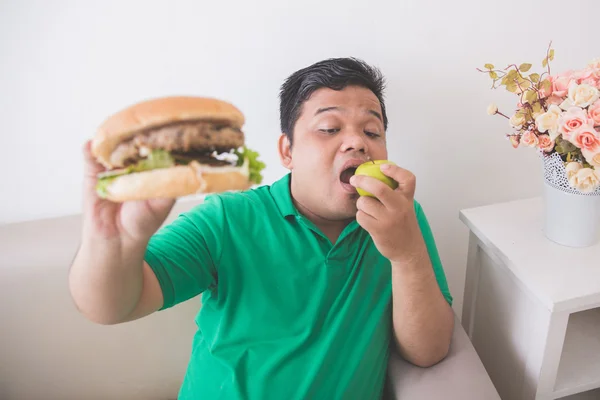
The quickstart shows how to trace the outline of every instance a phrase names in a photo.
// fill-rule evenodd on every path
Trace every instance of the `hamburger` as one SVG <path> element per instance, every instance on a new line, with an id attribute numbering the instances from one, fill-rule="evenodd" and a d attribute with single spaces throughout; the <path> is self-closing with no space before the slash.
<path id="1" fill-rule="evenodd" d="M 254 184 L 260 184 L 262 180 L 261 171 L 266 165 L 257 159 L 259 154 L 245 147 L 245 136 L 242 130 L 245 119 L 243 114 L 233 105 L 220 99 L 187 96 L 153 98 L 127 107 L 110 116 L 99 126 L 91 145 L 92 156 L 107 169 L 98 175 L 96 190 L 100 197 L 116 202 L 157 198 L 174 198 L 195 194 L 249 189 Z"/>

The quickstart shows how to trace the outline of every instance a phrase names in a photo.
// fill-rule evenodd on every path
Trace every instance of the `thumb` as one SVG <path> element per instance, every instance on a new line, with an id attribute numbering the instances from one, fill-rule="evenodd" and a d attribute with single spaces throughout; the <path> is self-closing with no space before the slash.
<path id="1" fill-rule="evenodd" d="M 91 151 L 91 140 L 87 140 L 83 147 L 84 163 L 84 169 L 86 177 L 90 177 L 95 179 L 97 174 L 105 170 L 105 169 L 101 164 L 97 162 Z"/>

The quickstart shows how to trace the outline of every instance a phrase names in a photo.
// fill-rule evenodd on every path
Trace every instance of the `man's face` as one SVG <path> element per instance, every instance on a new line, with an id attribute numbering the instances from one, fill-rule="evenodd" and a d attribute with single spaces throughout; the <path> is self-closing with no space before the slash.
<path id="1" fill-rule="evenodd" d="M 368 160 L 387 159 L 386 141 L 381 107 L 378 99 L 370 90 L 360 87 L 350 86 L 340 91 L 325 88 L 315 91 L 309 99 L 303 104 L 299 118 L 294 128 L 293 145 L 288 151 L 283 151 L 285 165 L 292 171 L 292 195 L 301 208 L 322 219 L 335 221 L 353 218 L 357 212 L 356 201 L 359 197 L 354 187 L 349 184 L 348 180 L 358 165 Z"/>

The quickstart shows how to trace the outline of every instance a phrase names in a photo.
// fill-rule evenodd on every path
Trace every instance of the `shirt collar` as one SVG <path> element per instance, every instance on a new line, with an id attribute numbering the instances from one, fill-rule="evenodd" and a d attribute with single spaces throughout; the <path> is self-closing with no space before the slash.
<path id="1" fill-rule="evenodd" d="M 271 195 L 277 206 L 282 216 L 285 218 L 289 216 L 300 216 L 300 214 L 294 205 L 292 200 L 290 184 L 291 182 L 291 173 L 289 173 L 271 185 L 270 190 Z M 352 232 L 360 227 L 356 220 L 353 220 L 344 230 L 340 236 L 340 240 L 342 239 Z M 309 222 L 314 229 L 318 231 L 316 227 Z"/>
<path id="2" fill-rule="evenodd" d="M 298 215 L 298 212 L 293 203 L 291 195 L 291 190 L 290 186 L 291 180 L 291 173 L 289 173 L 271 185 L 270 193 L 281 213 L 284 218 L 290 216 Z"/>

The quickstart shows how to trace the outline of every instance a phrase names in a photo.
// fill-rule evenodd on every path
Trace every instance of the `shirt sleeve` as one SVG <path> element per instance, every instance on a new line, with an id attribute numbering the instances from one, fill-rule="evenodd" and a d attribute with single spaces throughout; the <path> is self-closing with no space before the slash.
<path id="1" fill-rule="evenodd" d="M 145 255 L 145 260 L 155 274 L 162 290 L 164 301 L 161 310 L 169 308 L 200 294 L 207 289 L 216 284 L 217 276 L 217 266 L 221 255 L 224 231 L 224 213 L 221 199 L 215 195 L 205 197 L 204 202 L 185 213 L 181 214 L 171 223 L 164 226 L 150 238 Z"/>
<path id="2" fill-rule="evenodd" d="M 427 248 L 430 259 L 436 278 L 439 287 L 444 297 L 451 306 L 453 302 L 453 298 L 449 290 L 444 270 L 437 248 L 433 234 L 425 214 L 420 204 L 415 200 L 415 209 L 417 218 L 422 234 L 425 243 Z"/>

